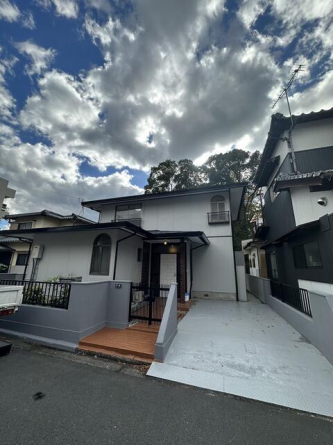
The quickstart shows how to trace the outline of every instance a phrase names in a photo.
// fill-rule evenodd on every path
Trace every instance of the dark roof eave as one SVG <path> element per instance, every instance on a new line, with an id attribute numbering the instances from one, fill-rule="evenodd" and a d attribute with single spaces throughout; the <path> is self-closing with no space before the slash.
<path id="1" fill-rule="evenodd" d="M 89 208 L 93 210 L 97 210 L 95 206 L 101 206 L 105 204 L 111 204 L 115 203 L 119 204 L 128 202 L 132 202 L 152 200 L 158 199 L 179 197 L 216 192 L 217 191 L 227 191 L 231 188 L 236 188 L 241 187 L 245 188 L 248 186 L 248 182 L 244 182 L 240 183 L 235 183 L 216 186 L 179 190 L 175 191 L 158 193 L 135 195 L 114 198 L 100 199 L 102 200 L 87 201 L 80 203 L 84 206 Z"/>
<path id="2" fill-rule="evenodd" d="M 149 239 L 153 237 L 151 233 L 129 222 L 126 221 L 124 222 L 99 223 L 75 226 L 69 226 L 45 228 L 41 228 L 22 230 L 12 230 L 2 231 L 0 235 L 14 237 L 23 233 L 25 235 L 43 233 L 57 233 L 76 232 L 93 230 L 114 229 L 120 229 L 143 237 Z M 17 236 L 17 238 L 22 238 L 22 234 L 21 237 Z"/>
<path id="3" fill-rule="evenodd" d="M 270 242 L 265 244 L 263 247 L 266 247 L 273 244 L 278 244 L 283 241 L 287 241 L 290 237 L 296 236 L 298 232 L 300 233 L 307 230 L 320 226 L 320 221 L 319 219 L 306 223 L 302 224 L 296 227 Z"/>
<path id="4" fill-rule="evenodd" d="M 88 224 L 94 224 L 94 221 L 88 219 L 82 216 L 73 213 L 69 215 L 62 215 L 51 211 L 45 210 L 38 212 L 32 212 L 17 214 L 12 214 L 6 215 L 5 214 L 4 219 L 9 220 L 15 220 L 21 218 L 26 218 L 38 216 L 45 216 L 51 218 L 57 219 L 62 221 L 65 220 L 73 220 L 74 222 L 79 220 Z"/>

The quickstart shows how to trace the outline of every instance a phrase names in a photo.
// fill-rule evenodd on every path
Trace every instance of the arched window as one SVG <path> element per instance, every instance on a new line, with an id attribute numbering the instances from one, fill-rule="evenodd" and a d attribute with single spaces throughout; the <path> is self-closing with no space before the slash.
<path id="1" fill-rule="evenodd" d="M 109 271 L 111 250 L 111 238 L 106 234 L 101 234 L 95 238 L 93 246 L 92 256 L 91 263 L 90 274 L 99 275 L 109 275 Z"/>
<path id="2" fill-rule="evenodd" d="M 225 211 L 225 198 L 220 195 L 216 195 L 218 196 L 214 196 L 211 200 L 211 222 L 223 222 L 227 220 L 227 215 Z"/>

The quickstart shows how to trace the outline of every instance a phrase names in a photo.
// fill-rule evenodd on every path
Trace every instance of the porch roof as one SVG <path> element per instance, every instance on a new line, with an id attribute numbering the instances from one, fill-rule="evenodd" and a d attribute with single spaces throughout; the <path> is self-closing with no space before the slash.
<path id="1" fill-rule="evenodd" d="M 196 243 L 200 244 L 209 245 L 210 243 L 209 239 L 207 237 L 204 232 L 200 231 L 150 231 L 153 235 L 155 240 L 178 239 L 188 239 L 193 242 Z"/>
<path id="2" fill-rule="evenodd" d="M 33 239 L 35 234 L 44 233 L 58 233 L 77 232 L 94 230 L 117 229 L 130 233 L 131 233 L 146 239 L 150 239 L 153 238 L 153 234 L 127 221 L 123 221 L 121 222 L 116 222 L 98 223 L 76 226 L 48 227 L 22 230 L 6 230 L 1 232 L 1 235 L 8 236 L 19 239 Z"/>

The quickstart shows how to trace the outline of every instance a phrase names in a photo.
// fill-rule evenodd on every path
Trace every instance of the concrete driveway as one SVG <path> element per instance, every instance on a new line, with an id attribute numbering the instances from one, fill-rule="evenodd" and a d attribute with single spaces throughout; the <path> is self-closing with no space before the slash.
<path id="1" fill-rule="evenodd" d="M 333 417 L 333 368 L 320 352 L 277 314 L 266 305 L 254 303 L 242 303 L 205 300 L 199 300 L 180 323 L 178 332 L 167 355 L 165 363 L 153 363 L 149 370 L 148 375 L 152 376 L 280 405 L 300 410 Z"/>

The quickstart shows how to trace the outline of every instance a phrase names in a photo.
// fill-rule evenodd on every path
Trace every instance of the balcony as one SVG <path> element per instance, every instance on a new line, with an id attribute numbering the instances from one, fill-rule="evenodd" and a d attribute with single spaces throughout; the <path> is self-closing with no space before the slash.
<path id="1" fill-rule="evenodd" d="M 222 224 L 229 223 L 230 219 L 230 215 L 229 217 L 230 212 L 228 211 L 224 211 L 222 212 L 210 212 L 206 215 L 208 215 L 208 223 L 211 224 Z"/>

